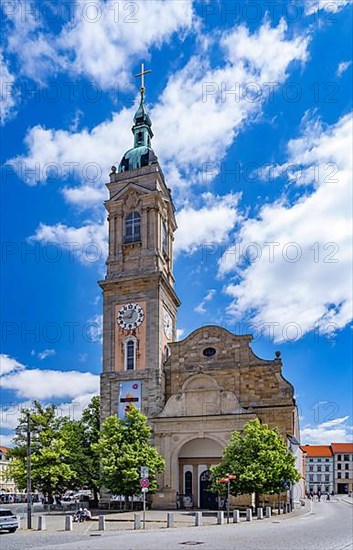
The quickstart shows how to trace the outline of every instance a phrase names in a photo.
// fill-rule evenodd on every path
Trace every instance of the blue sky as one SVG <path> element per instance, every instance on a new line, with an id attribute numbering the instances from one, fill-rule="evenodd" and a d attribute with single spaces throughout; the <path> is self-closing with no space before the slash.
<path id="1" fill-rule="evenodd" d="M 5 30 L 1 46 L 2 179 L 1 183 L 2 291 L 1 317 L 2 443 L 9 444 L 21 404 L 37 399 L 59 404 L 65 412 L 76 415 L 97 391 L 101 362 L 101 294 L 96 281 L 104 277 L 107 231 L 104 206 L 109 170 L 132 144 L 131 124 L 138 96 L 138 83 L 134 78 L 142 60 L 153 72 L 147 78 L 147 98 L 155 136 L 152 144 L 174 195 L 179 228 L 175 237 L 175 285 L 182 302 L 177 321 L 181 338 L 202 324 L 217 323 L 237 333 L 253 332 L 255 354 L 272 359 L 276 350 L 281 350 L 285 376 L 294 384 L 300 412 L 303 443 L 350 441 L 352 432 L 351 164 L 351 48 L 352 2 L 239 2 L 175 0 L 48 2 L 3 2 L 2 17 Z"/>

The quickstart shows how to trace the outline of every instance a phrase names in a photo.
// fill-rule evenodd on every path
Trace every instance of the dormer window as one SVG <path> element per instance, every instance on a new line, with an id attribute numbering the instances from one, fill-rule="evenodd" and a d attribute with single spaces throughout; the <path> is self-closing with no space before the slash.
<path id="1" fill-rule="evenodd" d="M 127 216 L 125 220 L 125 236 L 124 240 L 125 244 L 129 244 L 141 241 L 141 215 L 137 212 L 133 212 Z"/>

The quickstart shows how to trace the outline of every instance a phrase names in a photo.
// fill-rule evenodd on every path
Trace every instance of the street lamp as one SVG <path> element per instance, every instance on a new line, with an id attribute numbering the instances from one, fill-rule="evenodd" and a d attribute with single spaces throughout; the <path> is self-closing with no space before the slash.
<path id="1" fill-rule="evenodd" d="M 32 529 L 32 504 L 31 469 L 31 443 L 30 420 L 30 412 L 27 412 L 27 423 L 26 427 L 27 443 L 27 529 Z"/>
<path id="2" fill-rule="evenodd" d="M 230 483 L 231 481 L 236 479 L 236 475 L 231 474 L 227 473 L 225 478 L 220 479 L 219 482 L 220 483 L 227 483 L 227 522 L 229 525 L 230 519 Z"/>

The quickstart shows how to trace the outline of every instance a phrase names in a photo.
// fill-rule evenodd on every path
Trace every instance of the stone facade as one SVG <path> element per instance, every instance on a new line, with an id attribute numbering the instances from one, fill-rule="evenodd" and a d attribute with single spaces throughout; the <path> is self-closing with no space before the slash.
<path id="1" fill-rule="evenodd" d="M 282 377 L 282 362 L 278 351 L 274 360 L 263 360 L 256 356 L 250 346 L 252 335 L 237 336 L 218 326 L 209 326 L 198 329 L 182 341 L 176 342 L 177 307 L 181 304 L 174 290 L 173 263 L 173 246 L 176 223 L 172 198 L 155 154 L 144 155 L 145 148 L 137 147 L 126 154 L 118 170 L 113 166 L 108 185 L 109 199 L 105 205 L 108 213 L 109 229 L 109 249 L 106 278 L 99 283 L 103 291 L 103 369 L 101 381 L 102 420 L 118 412 L 119 403 L 135 399 L 131 394 L 121 399 L 121 388 L 129 385 L 141 388 L 138 405 L 152 424 L 154 442 L 166 461 L 165 473 L 159 479 L 160 490 L 154 498 L 154 507 L 175 508 L 178 494 L 191 494 L 195 506 L 208 506 L 208 468 L 220 460 L 222 451 L 234 429 L 242 430 L 249 420 L 257 417 L 272 427 L 278 427 L 283 436 L 299 437 L 298 421 L 293 386 Z M 145 111 L 142 92 L 140 109 L 135 117 L 134 133 L 138 136 L 139 125 L 150 129 L 151 122 Z M 139 166 L 130 170 L 130 163 Z"/>

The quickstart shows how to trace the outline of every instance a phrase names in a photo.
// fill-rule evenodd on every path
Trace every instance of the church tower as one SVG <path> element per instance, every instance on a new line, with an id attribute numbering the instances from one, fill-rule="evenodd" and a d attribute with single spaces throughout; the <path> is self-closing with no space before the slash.
<path id="1" fill-rule="evenodd" d="M 169 355 L 169 344 L 176 339 L 176 327 L 177 307 L 181 304 L 174 290 L 173 263 L 173 244 L 176 225 L 174 205 L 162 171 L 151 145 L 153 136 L 152 123 L 145 105 L 144 66 L 140 75 L 142 79 L 140 104 L 135 115 L 133 129 L 134 147 L 126 152 L 117 168 L 113 166 L 108 185 L 109 197 L 105 204 L 108 213 L 109 231 L 109 247 L 106 277 L 99 283 L 103 291 L 103 369 L 101 381 L 102 420 L 113 414 L 124 416 L 126 406 L 133 401 L 148 417 L 158 416 L 165 404 L 165 383 L 163 366 Z"/>

